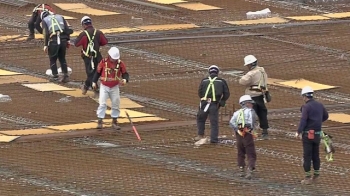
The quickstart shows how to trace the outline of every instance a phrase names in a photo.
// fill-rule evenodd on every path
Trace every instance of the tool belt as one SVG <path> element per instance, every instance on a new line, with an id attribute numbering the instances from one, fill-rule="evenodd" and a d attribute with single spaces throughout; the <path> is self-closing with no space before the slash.
<path id="1" fill-rule="evenodd" d="M 304 133 L 307 133 L 308 139 L 312 140 L 315 139 L 315 135 L 320 135 L 321 133 L 321 131 L 317 131 L 317 132 L 314 130 L 310 130 L 308 131 L 304 131 Z"/>
<path id="2" fill-rule="evenodd" d="M 111 78 L 101 77 L 100 80 L 105 81 L 119 81 L 119 78 Z"/>
<path id="3" fill-rule="evenodd" d="M 246 126 L 242 127 L 242 124 L 238 124 L 238 131 L 237 131 L 240 136 L 244 137 L 246 133 L 251 133 L 253 129 L 250 128 L 250 126 Z"/>
<path id="4" fill-rule="evenodd" d="M 266 87 L 262 86 L 259 87 L 258 85 L 254 85 L 250 86 L 250 89 L 248 90 L 254 91 L 261 92 L 266 90 Z"/>

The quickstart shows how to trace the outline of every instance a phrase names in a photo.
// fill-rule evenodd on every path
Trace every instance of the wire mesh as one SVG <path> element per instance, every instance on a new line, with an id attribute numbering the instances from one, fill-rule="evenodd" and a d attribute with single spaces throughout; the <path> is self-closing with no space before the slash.
<path id="1" fill-rule="evenodd" d="M 301 6 L 300 1 L 220 0 L 202 0 L 198 2 L 222 8 L 221 10 L 195 11 L 180 8 L 175 5 L 153 3 L 149 1 L 137 1 L 109 0 L 99 1 L 69 0 L 47 1 L 59 14 L 76 18 L 68 21 L 75 32 L 81 32 L 80 18 L 86 15 L 58 8 L 52 3 L 84 3 L 92 8 L 108 11 L 116 11 L 121 14 L 110 16 L 92 16 L 94 26 L 105 31 L 109 44 L 100 50 L 105 58 L 110 46 L 117 46 L 121 52 L 121 60 L 125 63 L 130 76 L 130 82 L 121 88 L 121 95 L 124 99 L 138 104 L 143 107 L 125 107 L 130 111 L 143 113 L 132 117 L 142 140 L 138 141 L 127 119 L 119 118 L 122 131 L 115 131 L 110 128 L 110 115 L 106 116 L 104 129 L 100 132 L 95 128 L 97 101 L 88 96 L 81 96 L 80 87 L 87 76 L 79 48 L 71 46 L 67 51 L 67 62 L 73 71 L 69 83 L 61 85 L 78 91 L 74 95 L 55 90 L 41 92 L 24 86 L 24 84 L 49 82 L 45 73 L 49 66 L 49 60 L 43 49 L 42 38 L 26 43 L 27 25 L 34 4 L 43 2 L 36 0 L 29 2 L 0 1 L 0 120 L 0 140 L 13 136 L 21 136 L 14 141 L 0 144 L 0 195 L 8 196 L 27 195 L 87 195 L 91 196 L 138 195 L 292 195 L 350 195 L 350 188 L 343 185 L 349 180 L 350 164 L 349 125 L 334 118 L 323 123 L 323 130 L 332 135 L 336 151 L 334 162 L 326 162 L 324 150 L 321 146 L 321 177 L 315 185 L 304 186 L 299 183 L 304 178 L 302 142 L 293 138 L 300 119 L 300 107 L 303 103 L 299 88 L 282 85 L 278 82 L 301 79 L 335 87 L 316 91 L 315 98 L 325 105 L 329 113 L 350 115 L 349 42 L 349 21 L 345 18 L 316 21 L 290 21 L 284 24 L 263 24 L 240 26 L 232 26 L 222 21 L 245 20 L 247 11 L 256 11 L 269 7 L 274 15 L 280 17 L 327 14 L 331 12 L 346 12 L 350 9 L 345 0 L 314 5 Z M 269 88 L 272 95 L 272 102 L 268 103 L 270 140 L 256 140 L 257 168 L 251 180 L 240 177 L 237 162 L 236 139 L 228 125 L 232 113 L 239 108 L 238 100 L 246 88 L 238 83 L 240 77 L 248 71 L 243 65 L 243 58 L 250 53 L 257 57 L 259 65 L 265 68 L 269 77 Z M 218 145 L 195 146 L 193 138 L 197 135 L 196 118 L 199 103 L 198 88 L 200 81 L 208 75 L 207 68 L 214 64 L 220 67 L 220 76 L 228 82 L 231 95 L 224 108 L 220 108 L 220 141 Z M 199 28 L 181 29 L 141 30 L 142 26 L 153 25 L 188 24 L 197 24 Z M 166 119 L 160 122 L 142 120 L 142 114 Z M 110 28 L 130 28 L 133 30 L 117 33 L 111 33 Z M 5 75 L 4 70 L 21 73 L 20 75 Z M 206 128 L 206 135 L 211 135 L 209 122 Z M 65 128 L 52 128 L 52 126 L 65 126 Z M 70 129 L 70 124 L 80 124 Z M 350 119 L 346 116 L 343 121 Z"/>

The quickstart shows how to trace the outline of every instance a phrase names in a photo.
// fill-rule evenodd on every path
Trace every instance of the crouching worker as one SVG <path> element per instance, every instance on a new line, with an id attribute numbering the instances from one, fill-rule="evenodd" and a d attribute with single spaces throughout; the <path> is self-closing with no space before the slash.
<path id="1" fill-rule="evenodd" d="M 68 70 L 66 59 L 66 51 L 69 46 L 70 34 L 72 34 L 73 30 L 69 28 L 66 21 L 63 16 L 57 14 L 53 15 L 45 11 L 41 13 L 42 24 L 44 32 L 44 51 L 49 54 L 50 67 L 52 72 L 53 78 L 51 78 L 52 83 L 59 80 L 57 65 L 56 63 L 58 58 L 60 63 L 63 74 L 63 78 L 59 81 L 65 83 L 69 81 Z"/>
<path id="2" fill-rule="evenodd" d="M 117 130 L 121 130 L 117 123 L 117 119 L 120 114 L 119 104 L 120 106 L 120 96 L 119 85 L 125 85 L 129 80 L 129 74 L 128 74 L 124 63 L 120 59 L 120 54 L 119 49 L 115 47 L 111 47 L 108 52 L 108 57 L 104 59 L 98 64 L 97 69 L 93 78 L 92 86 L 95 91 L 97 88 L 97 82 L 99 78 L 101 82 L 100 86 L 99 95 L 99 106 L 97 110 L 98 123 L 97 128 L 102 130 L 103 126 L 103 120 L 105 117 L 107 106 L 106 102 L 109 97 L 111 99 L 112 107 L 111 107 L 112 127 Z"/>
<path id="3" fill-rule="evenodd" d="M 28 22 L 28 28 L 30 33 L 27 39 L 29 42 L 29 40 L 33 40 L 35 37 L 35 29 L 41 34 L 43 34 L 43 30 L 41 26 L 40 25 L 42 21 L 41 17 L 41 13 L 45 11 L 45 12 L 49 12 L 50 14 L 54 14 L 55 12 L 51 6 L 47 4 L 38 4 L 33 10 L 32 15 Z"/>
<path id="4" fill-rule="evenodd" d="M 254 140 L 256 136 L 254 130 L 256 126 L 256 115 L 253 106 L 254 101 L 252 99 L 250 95 L 244 95 L 240 98 L 239 103 L 242 107 L 242 108 L 234 113 L 230 121 L 230 126 L 234 129 L 237 140 L 237 147 L 238 155 L 237 153 L 238 166 L 240 170 L 240 176 L 249 179 L 252 177 L 252 173 L 255 169 L 256 157 L 257 159 L 255 147 Z M 246 154 L 248 159 L 248 166 L 245 174 L 245 160 Z"/>

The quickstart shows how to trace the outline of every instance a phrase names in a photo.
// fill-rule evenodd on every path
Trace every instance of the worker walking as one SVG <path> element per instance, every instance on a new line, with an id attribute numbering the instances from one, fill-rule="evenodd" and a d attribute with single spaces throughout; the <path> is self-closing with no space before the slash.
<path id="1" fill-rule="evenodd" d="M 83 94 L 85 95 L 90 87 L 92 87 L 92 80 L 96 70 L 98 63 L 102 60 L 102 56 L 100 52 L 100 46 L 105 46 L 108 42 L 108 41 L 104 34 L 100 30 L 96 29 L 92 26 L 92 21 L 90 17 L 84 16 L 81 20 L 81 24 L 84 30 L 77 38 L 73 44 L 77 47 L 82 46 L 81 54 L 84 62 L 87 78 L 84 84 L 81 89 Z M 94 95 L 98 95 L 98 91 L 96 90 Z"/>
<path id="2" fill-rule="evenodd" d="M 38 4 L 33 10 L 32 15 L 29 20 L 28 23 L 29 35 L 27 39 L 28 41 L 34 39 L 35 39 L 35 29 L 41 34 L 43 34 L 43 30 L 40 24 L 42 21 L 41 17 L 41 13 L 44 11 L 51 13 L 49 14 L 54 14 L 55 12 L 53 8 L 47 4 Z"/>
<path id="3" fill-rule="evenodd" d="M 101 82 L 99 94 L 99 106 L 97 110 L 98 123 L 97 128 L 99 129 L 103 128 L 103 120 L 105 117 L 107 106 L 106 102 L 109 97 L 111 100 L 111 117 L 113 118 L 112 123 L 112 128 L 119 130 L 120 128 L 117 123 L 117 119 L 121 113 L 119 108 L 120 104 L 120 96 L 119 85 L 125 85 L 129 80 L 129 75 L 126 69 L 125 65 L 120 59 L 120 53 L 118 47 L 111 47 L 108 52 L 108 57 L 104 59 L 98 64 L 97 69 L 93 78 L 92 88 L 97 89 L 97 82 L 99 78 Z"/>
<path id="4" fill-rule="evenodd" d="M 70 35 L 74 32 L 69 28 L 66 21 L 61 15 L 55 14 L 57 15 L 52 15 L 48 12 L 45 11 L 41 13 L 42 24 L 44 32 L 44 51 L 48 53 L 50 62 L 50 69 L 51 67 L 53 77 L 50 80 L 54 82 L 58 80 L 65 83 L 69 81 L 68 70 L 66 59 L 66 51 L 69 46 Z M 59 60 L 63 74 L 63 77 L 59 80 L 57 65 L 57 59 Z"/>
<path id="5" fill-rule="evenodd" d="M 301 93 L 303 100 L 305 103 L 301 108 L 302 115 L 300 121 L 299 127 L 296 135 L 297 139 L 301 134 L 303 146 L 303 157 L 304 161 L 303 165 L 305 173 L 305 179 L 300 182 L 307 185 L 310 184 L 319 177 L 320 173 L 320 165 L 319 148 L 321 140 L 321 132 L 322 123 L 328 119 L 329 115 L 323 104 L 318 102 L 313 99 L 314 93 L 313 88 L 307 86 L 302 89 Z M 311 160 L 313 164 L 314 174 L 311 178 Z"/>
<path id="6" fill-rule="evenodd" d="M 218 143 L 219 127 L 219 108 L 224 107 L 226 102 L 230 96 L 229 88 L 226 81 L 218 76 L 219 72 L 219 66 L 213 65 L 208 68 L 209 77 L 203 79 L 200 84 L 198 91 L 198 95 L 200 99 L 200 105 L 199 110 L 197 116 L 197 120 L 198 136 L 194 139 L 197 140 L 204 138 L 205 124 L 209 114 L 210 124 L 211 130 L 210 143 Z"/>
<path id="7" fill-rule="evenodd" d="M 251 179 L 252 173 L 255 169 L 255 166 L 257 157 L 255 148 L 254 139 L 256 136 L 254 131 L 256 126 L 256 115 L 253 106 L 254 101 L 252 99 L 250 95 L 242 95 L 239 100 L 239 104 L 243 107 L 234 113 L 229 123 L 232 128 L 234 129 L 235 135 L 237 139 L 236 143 L 237 145 L 237 153 L 238 151 L 237 158 L 238 166 L 240 170 L 240 175 L 241 177 L 245 176 L 247 179 Z M 246 154 L 248 159 L 248 166 L 245 174 L 245 167 L 246 165 L 245 160 Z"/>
<path id="8" fill-rule="evenodd" d="M 269 128 L 267 116 L 268 111 L 267 110 L 265 103 L 270 102 L 270 98 L 269 93 L 267 87 L 267 82 L 268 78 L 265 69 L 262 67 L 258 66 L 258 62 L 255 56 L 249 55 L 244 58 L 244 65 L 250 70 L 239 80 L 239 84 L 246 86 L 245 94 L 251 96 L 255 103 L 254 105 L 254 109 L 259 119 L 260 128 L 262 129 L 262 139 L 268 139 L 268 128 Z"/>

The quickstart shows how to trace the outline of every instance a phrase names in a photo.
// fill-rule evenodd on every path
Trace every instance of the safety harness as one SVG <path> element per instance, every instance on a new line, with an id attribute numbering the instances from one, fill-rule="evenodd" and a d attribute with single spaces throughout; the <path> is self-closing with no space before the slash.
<path id="1" fill-rule="evenodd" d="M 212 77 L 208 77 L 209 81 L 209 84 L 206 90 L 205 94 L 203 98 L 201 98 L 200 105 L 200 109 L 201 107 L 202 101 L 207 101 L 207 103 L 203 111 L 206 112 L 208 111 L 206 110 L 208 110 L 211 103 L 211 101 L 216 101 L 215 87 L 214 82 L 217 78 L 218 77 L 210 78 Z M 212 98 L 207 98 L 210 89 L 212 90 L 212 94 L 213 100 L 210 99 Z"/>
<path id="2" fill-rule="evenodd" d="M 87 57 L 91 59 L 91 66 L 93 70 L 95 67 L 93 59 L 97 57 L 97 53 L 94 49 L 94 39 L 96 34 L 96 30 L 95 28 L 92 36 L 91 38 L 88 32 L 89 31 L 84 30 L 85 33 L 88 39 L 88 44 L 86 50 L 87 51 L 82 50 L 83 54 Z M 91 55 L 92 54 L 94 55 Z"/>
<path id="3" fill-rule="evenodd" d="M 108 68 L 108 64 L 106 60 L 105 63 L 105 67 L 104 72 L 105 70 L 105 76 L 100 78 L 102 79 L 100 80 L 107 81 L 118 81 L 122 79 L 118 77 L 118 72 L 120 67 L 120 63 L 121 63 L 120 59 L 119 59 L 115 68 Z M 114 79 L 106 77 L 109 75 L 107 74 L 111 74 L 111 71 L 115 71 L 115 77 Z"/>
<path id="4" fill-rule="evenodd" d="M 33 12 L 40 11 L 46 11 L 50 13 L 51 14 L 53 14 L 53 12 L 46 8 L 45 9 L 45 4 L 40 4 L 42 5 L 37 5 L 33 10 Z"/>
<path id="5" fill-rule="evenodd" d="M 238 126 L 238 131 L 237 131 L 239 135 L 241 135 L 243 138 L 247 132 L 248 133 L 252 134 L 253 138 L 256 138 L 257 136 L 256 132 L 254 131 L 251 130 L 253 129 L 248 129 L 248 128 L 245 123 L 245 119 L 244 112 L 245 108 L 243 108 L 239 110 L 239 114 L 237 119 L 236 122 Z"/>
<path id="6" fill-rule="evenodd" d="M 259 83 L 258 85 L 252 85 L 250 90 L 259 91 L 261 92 L 268 91 L 268 90 L 267 86 L 264 72 L 260 71 L 260 72 L 262 75 L 260 76 Z M 265 84 L 262 84 L 263 83 Z"/>
<path id="7" fill-rule="evenodd" d="M 332 136 L 329 135 L 322 131 L 321 132 L 321 140 L 325 147 L 326 157 L 325 157 L 328 162 L 335 160 L 333 158 L 333 153 L 335 153 L 335 151 L 332 145 L 332 139 L 331 141 Z"/>

